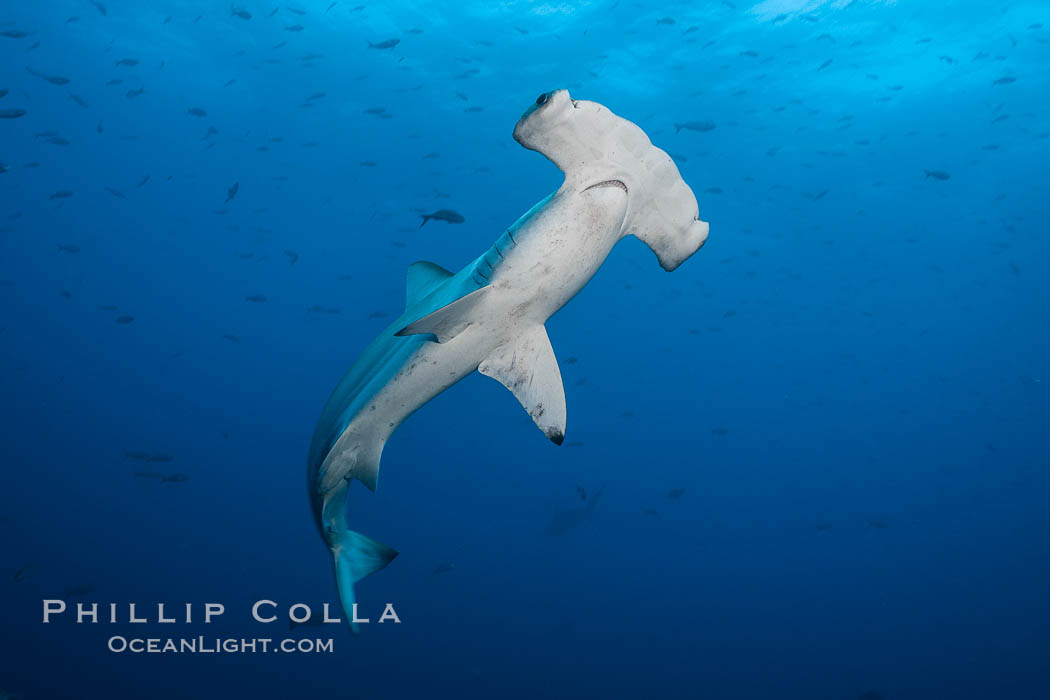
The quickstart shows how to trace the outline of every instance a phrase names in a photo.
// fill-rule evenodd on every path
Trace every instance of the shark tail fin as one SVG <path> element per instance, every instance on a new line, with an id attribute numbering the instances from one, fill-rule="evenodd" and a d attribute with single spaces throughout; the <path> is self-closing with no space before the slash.
<path id="1" fill-rule="evenodd" d="M 430 220 L 431 216 L 429 215 L 421 215 L 422 221 L 419 227 L 420 228 L 421 228 Z"/>
<path id="2" fill-rule="evenodd" d="M 341 603 L 353 633 L 358 633 L 358 626 L 355 620 L 356 599 L 354 585 L 368 575 L 385 567 L 398 555 L 397 551 L 359 533 L 349 530 L 345 530 L 338 535 L 332 549 L 334 559 L 336 579 Z"/>

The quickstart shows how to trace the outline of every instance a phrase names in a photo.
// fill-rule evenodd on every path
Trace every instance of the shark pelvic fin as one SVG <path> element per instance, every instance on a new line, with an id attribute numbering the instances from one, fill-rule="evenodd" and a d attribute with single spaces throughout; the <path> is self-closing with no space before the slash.
<path id="1" fill-rule="evenodd" d="M 453 273 L 434 263 L 426 261 L 418 261 L 409 266 L 406 278 L 406 308 L 428 295 L 448 278 L 453 277 Z"/>
<path id="2" fill-rule="evenodd" d="M 484 297 L 489 287 L 482 287 L 409 324 L 397 332 L 396 336 L 403 336 L 421 334 L 435 334 L 438 343 L 444 343 L 456 336 L 472 323 L 473 312 Z"/>
<path id="3" fill-rule="evenodd" d="M 399 553 L 391 548 L 361 534 L 350 530 L 344 530 L 333 537 L 334 541 L 331 545 L 335 566 L 335 572 L 342 608 L 353 633 L 358 633 L 358 624 L 354 622 L 356 610 L 356 598 L 354 587 L 356 583 L 370 574 L 387 566 Z"/>
<path id="4" fill-rule="evenodd" d="M 561 374 L 555 354 L 544 326 L 536 325 L 511 342 L 501 346 L 480 364 L 479 371 L 484 375 L 497 380 L 510 390 L 546 436 L 559 446 L 564 438 L 566 426 L 566 406 Z"/>

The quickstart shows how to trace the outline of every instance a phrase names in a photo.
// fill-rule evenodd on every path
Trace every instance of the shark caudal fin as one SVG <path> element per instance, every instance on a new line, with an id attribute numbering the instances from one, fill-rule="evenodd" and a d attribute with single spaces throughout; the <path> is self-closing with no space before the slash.
<path id="1" fill-rule="evenodd" d="M 335 536 L 331 549 L 334 559 L 336 580 L 341 604 L 352 632 L 356 635 L 359 630 L 355 618 L 356 607 L 355 584 L 370 574 L 383 568 L 399 555 L 397 551 L 350 529 L 344 531 Z"/>

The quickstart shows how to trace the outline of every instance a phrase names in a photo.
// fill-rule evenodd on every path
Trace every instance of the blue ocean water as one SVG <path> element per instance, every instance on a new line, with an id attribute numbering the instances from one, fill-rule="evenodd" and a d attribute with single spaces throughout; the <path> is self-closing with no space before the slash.
<path id="1" fill-rule="evenodd" d="M 333 697 L 368 698 L 1050 698 L 1050 479 L 1048 161 L 1050 154 L 1050 10 L 1044 2 L 785 0 L 703 2 L 461 2 L 54 0 L 0 4 L 0 355 L 3 389 L 0 500 L 0 698 Z M 514 143 L 510 129 L 538 94 L 562 86 L 633 121 L 674 158 L 712 228 L 705 248 L 670 274 L 638 240 L 622 241 L 587 288 L 546 325 L 564 375 L 569 431 L 561 448 L 546 440 L 504 387 L 475 373 L 412 415 L 387 444 L 377 493 L 352 485 L 353 527 L 401 551 L 394 563 L 358 584 L 363 632 L 252 621 L 252 602 L 338 604 L 329 555 L 312 522 L 304 478 L 308 440 L 329 392 L 362 348 L 403 309 L 405 268 L 421 258 L 459 270 L 562 179 L 554 165 Z M 106 647 L 112 636 L 332 639 L 332 653 L 113 653 Z M 42 625 L 42 600 L 121 605 L 121 623 L 75 624 L 72 611 Z M 155 620 L 156 604 L 195 605 L 192 624 L 127 623 L 130 602 Z M 460 212 L 463 223 L 420 220 L 439 208 Z M 215 623 L 201 622 L 205 602 L 227 606 Z M 402 623 L 376 623 L 389 601 Z"/>

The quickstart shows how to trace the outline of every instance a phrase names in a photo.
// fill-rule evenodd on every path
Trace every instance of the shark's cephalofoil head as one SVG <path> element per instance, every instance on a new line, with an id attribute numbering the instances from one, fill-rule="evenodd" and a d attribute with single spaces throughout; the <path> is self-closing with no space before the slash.
<path id="1" fill-rule="evenodd" d="M 572 99 L 567 89 L 558 89 L 540 95 L 517 122 L 513 134 L 515 139 L 525 147 L 543 154 L 565 173 L 567 184 L 581 191 L 597 184 L 619 183 L 628 193 L 628 208 L 623 227 L 624 234 L 637 236 L 653 249 L 664 269 L 673 270 L 703 245 L 708 235 L 708 223 L 699 220 L 697 203 L 693 192 L 684 181 L 671 157 L 651 143 L 647 135 L 636 125 L 595 102 Z"/>

